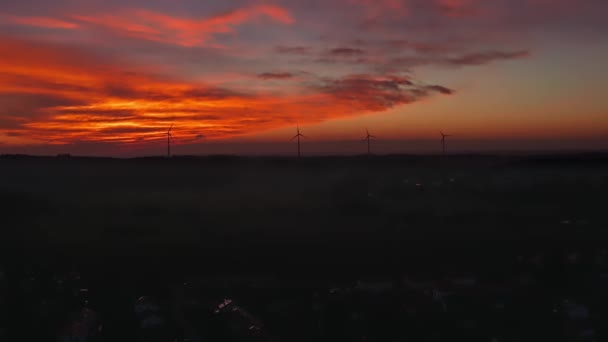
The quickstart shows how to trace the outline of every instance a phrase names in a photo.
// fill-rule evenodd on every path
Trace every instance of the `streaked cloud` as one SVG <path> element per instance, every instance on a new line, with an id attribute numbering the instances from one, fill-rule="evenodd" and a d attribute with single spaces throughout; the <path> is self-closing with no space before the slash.
<path id="1" fill-rule="evenodd" d="M 330 94 L 340 101 L 344 101 L 357 110 L 372 111 L 383 111 L 399 105 L 411 103 L 436 92 L 444 94 L 452 94 L 453 91 L 445 87 L 437 86 L 426 86 L 415 84 L 411 79 L 398 76 L 384 76 L 380 77 L 371 75 L 352 75 L 339 79 L 324 79 L 319 87 L 320 91 Z"/>
<path id="2" fill-rule="evenodd" d="M 167 43 L 173 43 L 185 46 L 195 46 L 205 43 L 215 34 L 223 34 L 233 32 L 236 26 L 260 17 L 266 17 L 283 24 L 293 24 L 294 20 L 287 10 L 276 6 L 265 5 L 256 6 L 238 9 L 225 13 L 198 20 L 172 16 L 143 9 L 128 11 L 121 15 L 106 15 L 98 16 L 74 15 L 73 19 L 81 23 L 86 23 L 109 29 L 118 35 L 125 35 L 131 37 Z"/>
<path id="3" fill-rule="evenodd" d="M 446 60 L 449 64 L 460 65 L 480 65 L 485 64 L 496 61 L 523 58 L 531 56 L 529 51 L 501 52 L 503 51 L 489 51 L 485 52 L 473 53 L 453 58 L 449 58 Z"/>
<path id="4" fill-rule="evenodd" d="M 346 57 L 355 56 L 359 56 L 365 54 L 364 50 L 357 48 L 342 47 L 338 48 L 330 49 L 329 54 L 335 56 L 348 56 Z"/>
<path id="5" fill-rule="evenodd" d="M 257 75 L 259 78 L 268 80 L 273 79 L 289 79 L 295 77 L 295 75 L 291 73 L 285 72 L 265 72 L 267 73 L 262 73 Z"/>
<path id="6" fill-rule="evenodd" d="M 285 54 L 297 54 L 304 55 L 308 54 L 312 52 L 312 47 L 306 46 L 278 46 L 276 49 L 278 53 Z"/>
<path id="7" fill-rule="evenodd" d="M 480 66 L 490 64 L 500 67 L 507 61 L 543 63 L 537 49 L 550 44 L 567 45 L 586 40 L 600 44 L 608 29 L 603 13 L 608 9 L 607 3 L 599 0 L 356 0 L 312 1 L 279 0 L 272 3 L 240 0 L 224 2 L 149 0 L 114 0 L 91 2 L 29 0 L 25 2 L 4 2 L 0 5 L 0 136 L 10 137 L 9 144 L 69 144 L 76 141 L 83 143 L 144 144 L 159 139 L 158 132 L 172 122 L 180 132 L 183 143 L 194 142 L 203 136 L 211 140 L 276 129 L 298 122 L 305 124 L 390 111 L 422 100 L 430 102 L 450 96 L 459 98 L 461 85 L 471 83 L 466 74 Z M 442 72 L 459 72 L 459 77 L 452 76 L 442 79 Z"/>
<path id="8" fill-rule="evenodd" d="M 182 141 L 197 140 L 200 134 L 213 138 L 227 137 L 242 134 L 247 128 L 267 129 L 295 120 L 305 122 L 309 120 L 316 121 L 377 111 L 414 101 L 431 93 L 432 88 L 416 87 L 408 79 L 395 76 L 388 77 L 362 76 L 333 80 L 319 79 L 319 86 L 301 85 L 303 91 L 297 95 L 272 92 L 242 92 L 151 75 L 136 66 L 127 66 L 108 59 L 101 60 L 78 49 L 5 39 L 0 50 L 12 59 L 0 64 L 0 74 L 4 81 L 0 87 L 0 101 L 7 112 L 1 115 L 14 123 L 3 126 L 7 133 L 27 136 L 31 139 L 52 144 L 65 144 L 75 140 L 97 142 L 102 141 L 132 143 L 159 139 L 158 132 L 171 123 L 181 132 Z M 260 79 L 286 79 L 295 77 L 296 73 L 259 73 Z M 45 64 L 30 55 L 47 56 Z M 281 113 L 292 113 L 291 118 L 283 117 Z"/>
<path id="9" fill-rule="evenodd" d="M 58 29 L 75 29 L 79 27 L 79 26 L 76 22 L 59 19 L 46 17 L 24 16 L 14 16 L 6 15 L 0 17 L 1 18 L 6 21 L 14 24 L 32 26 L 43 28 Z"/>

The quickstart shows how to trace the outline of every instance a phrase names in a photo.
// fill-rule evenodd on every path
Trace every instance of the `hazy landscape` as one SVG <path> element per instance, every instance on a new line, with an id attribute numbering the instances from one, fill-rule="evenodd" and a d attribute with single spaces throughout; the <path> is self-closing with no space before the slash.
<path id="1" fill-rule="evenodd" d="M 0 337 L 11 327 L 33 340 L 45 340 L 65 333 L 62 327 L 74 317 L 92 324 L 88 334 L 92 341 L 192 341 L 203 336 L 220 341 L 311 341 L 360 340 L 362 335 L 378 342 L 394 336 L 440 342 L 452 335 L 483 342 L 496 335 L 507 341 L 529 341 L 552 337 L 569 341 L 582 334 L 605 335 L 601 322 L 608 316 L 600 294 L 607 280 L 606 219 L 603 198 L 608 188 L 608 157 L 604 154 L 497 156 L 486 155 L 321 157 L 300 159 L 281 157 L 252 158 L 228 156 L 123 159 L 9 156 L 0 157 L 0 192 L 3 217 L 0 298 L 16 311 L 0 310 Z M 150 328 L 137 327 L 145 321 L 136 311 L 142 300 L 158 309 L 153 312 L 160 325 Z M 593 312 L 582 320 L 569 317 L 581 307 Z M 227 314 L 215 307 L 228 298 L 233 301 Z M 105 330 L 94 333 L 97 324 Z"/>
<path id="2" fill-rule="evenodd" d="M 465 155 L 441 158 L 432 156 L 322 157 L 299 160 L 287 158 L 191 157 L 129 159 L 3 157 L 0 161 L 2 198 L 5 227 L 2 231 L 5 250 L 34 255 L 40 253 L 79 255 L 75 260 L 91 257 L 129 256 L 199 256 L 196 262 L 211 266 L 218 262 L 238 266 L 266 267 L 265 262 L 281 260 L 311 264 L 395 262 L 412 251 L 465 250 L 470 247 L 481 248 L 516 241 L 528 243 L 538 237 L 545 244 L 575 243 L 576 239 L 595 239 L 603 235 L 608 220 L 603 210 L 603 198 L 608 186 L 608 162 L 603 154 L 573 156 L 506 157 Z"/>
<path id="3" fill-rule="evenodd" d="M 608 216 L 605 203 L 608 192 L 608 39 L 608 0 L 237 0 L 226 1 L 114 0 L 2 0 L 0 10 L 0 341 L 67 342 L 392 342 L 403 341 L 430 342 L 591 342 L 608 341 Z"/>

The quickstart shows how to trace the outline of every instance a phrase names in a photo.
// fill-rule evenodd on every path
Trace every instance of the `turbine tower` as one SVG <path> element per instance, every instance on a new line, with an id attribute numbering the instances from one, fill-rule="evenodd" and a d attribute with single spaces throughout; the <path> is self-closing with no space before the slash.
<path id="1" fill-rule="evenodd" d="M 300 142 L 300 138 L 305 136 L 300 133 L 299 124 L 297 127 L 297 134 L 291 139 L 292 141 L 297 138 L 297 146 L 298 158 L 302 157 L 301 156 L 301 150 L 300 146 L 301 146 Z"/>
<path id="2" fill-rule="evenodd" d="M 172 123 L 169 129 L 168 129 L 166 133 L 167 137 L 167 157 L 170 158 L 171 156 L 171 142 L 173 139 L 171 132 L 173 125 Z"/>
<path id="3" fill-rule="evenodd" d="M 444 134 L 444 133 L 440 131 L 440 132 L 442 139 L 441 138 L 442 146 L 442 152 L 444 156 L 446 151 L 445 145 L 446 141 L 446 137 L 450 137 L 453 135 Z"/>
<path id="4" fill-rule="evenodd" d="M 376 137 L 372 135 L 371 136 L 369 132 L 366 128 L 366 134 L 367 132 L 366 139 L 365 137 L 364 141 L 367 141 L 367 147 L 368 155 L 371 155 L 371 139 L 376 139 Z"/>

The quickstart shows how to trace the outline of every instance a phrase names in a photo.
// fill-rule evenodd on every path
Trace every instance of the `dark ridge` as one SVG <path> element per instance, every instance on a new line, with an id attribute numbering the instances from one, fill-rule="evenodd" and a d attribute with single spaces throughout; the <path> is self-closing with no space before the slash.
<path id="1" fill-rule="evenodd" d="M 521 155 L 481 154 L 420 155 L 410 154 L 330 156 L 307 156 L 300 158 L 293 156 L 242 156 L 225 154 L 200 156 L 192 155 L 177 155 L 170 158 L 162 156 L 148 156 L 129 158 L 95 157 L 87 156 L 39 156 L 16 154 L 6 154 L 0 156 L 0 162 L 23 162 L 47 165 L 85 165 L 89 164 L 100 165 L 161 165 L 172 168 L 184 165 L 228 166 L 232 165 L 249 166 L 262 165 L 289 166 L 309 168 L 356 167 L 372 168 L 395 167 L 399 166 L 408 167 L 429 167 L 438 170 L 449 168 L 471 168 L 536 167 L 587 167 L 608 165 L 608 153 L 597 153 Z"/>
<path id="2" fill-rule="evenodd" d="M 598 152 L 592 152 L 588 153 L 568 154 L 552 154 L 533 156 L 522 157 L 517 160 L 517 163 L 523 165 L 529 164 L 530 165 L 560 166 L 573 165 L 603 165 L 608 164 L 608 153 Z"/>

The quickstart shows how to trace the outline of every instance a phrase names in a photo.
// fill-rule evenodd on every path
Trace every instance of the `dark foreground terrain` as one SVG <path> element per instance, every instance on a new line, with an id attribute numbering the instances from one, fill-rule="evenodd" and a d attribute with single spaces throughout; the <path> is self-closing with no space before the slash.
<path id="1" fill-rule="evenodd" d="M 303 159 L 215 157 L 130 160 L 9 156 L 0 157 L 0 204 L 2 214 L 0 280 L 0 336 L 16 333 L 20 339 L 46 341 L 69 335 L 87 335 L 91 341 L 260 340 L 303 341 L 321 340 L 336 341 L 441 341 L 465 338 L 470 341 L 606 341 L 608 270 L 606 195 L 608 191 L 608 155 L 515 157 L 473 156 L 426 157 L 410 156 L 310 158 Z"/>

